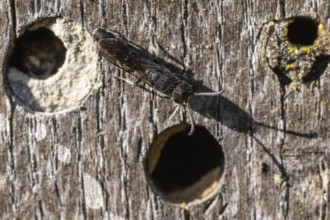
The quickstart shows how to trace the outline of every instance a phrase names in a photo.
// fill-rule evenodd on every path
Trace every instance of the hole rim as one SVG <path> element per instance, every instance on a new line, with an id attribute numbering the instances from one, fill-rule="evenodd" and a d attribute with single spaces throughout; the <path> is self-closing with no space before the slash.
<path id="1" fill-rule="evenodd" d="M 18 38 L 14 39 L 14 43 L 13 47 L 12 52 L 8 59 L 9 59 L 8 67 L 14 67 L 18 69 L 23 73 L 31 77 L 39 79 L 46 79 L 54 75 L 58 72 L 58 69 L 62 67 L 65 61 L 66 57 L 67 49 L 64 44 L 62 40 L 50 29 L 44 26 L 39 27 L 32 29 L 33 25 L 31 28 L 27 27 L 24 31 Z M 26 54 L 25 50 L 28 43 L 29 49 L 32 44 L 39 44 L 40 47 L 41 42 L 48 44 L 46 49 L 48 53 L 50 49 L 59 49 L 54 53 L 55 65 L 49 73 L 45 73 L 39 74 L 35 72 L 31 72 L 27 71 L 23 65 L 24 54 Z M 31 53 L 33 57 L 36 53 Z M 52 48 L 50 46 L 50 45 L 54 47 Z M 58 44 L 55 46 L 54 44 Z"/>
<path id="2" fill-rule="evenodd" d="M 2 79 L 3 81 L 5 94 L 8 99 L 10 103 L 12 108 L 29 113 L 44 116 L 51 116 L 64 114 L 72 112 L 80 111 L 81 108 L 85 108 L 86 102 L 91 96 L 101 81 L 100 76 L 101 75 L 100 68 L 101 56 L 100 58 L 98 50 L 95 50 L 95 57 L 97 57 L 97 68 L 94 70 L 98 73 L 94 77 L 93 81 L 93 85 L 90 87 L 88 92 L 84 94 L 84 98 L 80 99 L 79 105 L 74 105 L 63 107 L 62 109 L 44 110 L 37 109 L 33 106 L 20 98 L 13 89 L 10 81 L 8 77 L 10 67 L 10 59 L 12 55 L 15 45 L 15 40 L 24 34 L 25 30 L 34 30 L 43 27 L 48 28 L 49 25 L 57 24 L 56 23 L 58 20 L 73 26 L 80 27 L 84 33 L 86 38 L 92 39 L 94 43 L 93 47 L 97 48 L 96 44 L 93 39 L 91 33 L 85 27 L 73 20 L 64 16 L 60 16 L 56 15 L 56 16 L 43 17 L 39 17 L 33 20 L 27 21 L 27 23 L 21 26 L 19 26 L 15 33 L 13 29 L 10 30 L 8 45 L 4 49 L 4 58 L 2 64 Z M 63 40 L 52 30 L 50 30 L 55 33 L 56 38 L 57 36 L 63 43 Z M 30 78 L 40 80 L 44 79 L 35 78 L 25 74 Z M 64 46 L 67 50 L 69 49 L 64 42 Z M 66 62 L 66 57 L 64 63 Z"/>
<path id="3" fill-rule="evenodd" d="M 316 40 L 318 39 L 319 35 L 319 27 L 320 23 L 318 20 L 311 17 L 305 16 L 297 16 L 289 19 L 289 23 L 286 25 L 285 30 L 285 37 L 288 42 L 292 45 L 300 47 L 304 47 L 313 46 Z M 304 36 L 303 35 L 304 39 L 299 39 L 300 36 L 297 36 L 297 34 L 300 35 L 304 34 L 305 31 L 310 34 L 306 35 L 308 36 Z M 309 32 L 312 31 L 312 33 Z"/>
<path id="4" fill-rule="evenodd" d="M 213 197 L 219 192 L 223 184 L 223 180 L 225 175 L 226 169 L 225 152 L 224 154 L 223 148 L 216 139 L 204 126 L 196 125 L 196 129 L 195 132 L 200 129 L 204 129 L 208 134 L 209 138 L 215 141 L 220 154 L 218 158 L 219 164 L 220 165 L 216 166 L 199 176 L 200 179 L 187 186 L 186 186 L 179 190 L 175 191 L 170 190 L 167 192 L 162 190 L 157 181 L 154 181 L 152 175 L 156 168 L 163 149 L 168 141 L 172 136 L 179 135 L 186 135 L 188 139 L 192 137 L 188 135 L 190 129 L 190 125 L 184 122 L 183 122 L 167 128 L 157 135 L 152 142 L 146 155 L 144 161 L 144 171 L 146 180 L 149 186 L 154 193 L 164 201 L 175 205 L 186 204 L 193 205 L 200 204 Z M 197 188 L 204 184 L 203 177 L 210 177 L 212 172 L 216 173 L 217 177 L 208 182 L 206 187 L 202 188 L 201 193 L 195 196 L 191 196 L 191 199 L 184 200 L 185 191 L 190 192 L 188 191 L 197 185 Z M 179 196 L 175 195 L 179 191 Z"/>

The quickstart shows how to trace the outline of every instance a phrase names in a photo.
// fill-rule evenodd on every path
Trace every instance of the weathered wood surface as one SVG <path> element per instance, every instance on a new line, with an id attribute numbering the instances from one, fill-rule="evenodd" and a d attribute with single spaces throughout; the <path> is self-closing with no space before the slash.
<path id="1" fill-rule="evenodd" d="M 0 59 L 1 63 L 0 92 L 0 219 L 43 219 L 185 219 L 330 219 L 330 142 L 329 67 L 316 83 L 303 85 L 300 91 L 288 96 L 284 94 L 275 75 L 262 59 L 259 33 L 262 24 L 273 19 L 301 15 L 316 15 L 326 28 L 330 29 L 330 6 L 328 0 L 230 1 L 109 1 L 105 0 L 89 1 L 20 1 L 0 0 Z M 216 195 L 204 203 L 192 206 L 183 212 L 180 207 L 165 202 L 153 193 L 146 182 L 143 170 L 143 160 L 151 141 L 151 135 L 181 121 L 180 114 L 168 120 L 172 102 L 114 79 L 112 75 L 119 75 L 121 70 L 102 60 L 102 72 L 104 86 L 93 92 L 84 104 L 84 109 L 51 116 L 29 113 L 15 103 L 11 103 L 6 93 L 4 77 L 10 43 L 21 28 L 41 18 L 61 16 L 79 23 L 90 32 L 98 26 L 118 31 L 134 42 L 166 59 L 166 55 L 157 46 L 156 41 L 170 54 L 191 69 L 196 79 L 203 80 L 206 86 L 215 90 L 226 88 L 222 97 L 193 103 L 195 122 L 206 127 L 217 139 L 224 149 L 226 171 L 223 177 L 223 184 Z M 318 133 L 317 137 L 308 138 L 297 134 Z M 259 122 L 274 128 L 268 128 L 258 125 Z"/>

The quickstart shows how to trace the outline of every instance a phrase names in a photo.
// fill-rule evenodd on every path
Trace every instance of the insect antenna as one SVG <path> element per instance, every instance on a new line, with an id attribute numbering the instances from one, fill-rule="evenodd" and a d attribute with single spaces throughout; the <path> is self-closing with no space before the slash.
<path id="1" fill-rule="evenodd" d="M 223 93 L 224 89 L 220 90 L 222 91 L 214 92 L 205 92 L 193 93 L 193 96 L 215 96 L 219 95 Z"/>

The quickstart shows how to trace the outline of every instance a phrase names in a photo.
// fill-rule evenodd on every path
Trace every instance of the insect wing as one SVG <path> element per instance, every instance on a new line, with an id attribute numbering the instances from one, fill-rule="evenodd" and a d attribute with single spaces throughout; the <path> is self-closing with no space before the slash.
<path id="1" fill-rule="evenodd" d="M 140 57 L 143 56 L 143 52 L 127 41 L 122 39 L 116 38 L 104 38 L 99 41 L 99 45 L 101 46 L 101 52 L 102 54 L 108 61 L 122 69 L 128 72 L 137 71 L 140 63 Z"/>
<path id="2" fill-rule="evenodd" d="M 156 90 L 164 94 L 165 95 L 170 97 L 172 92 L 175 87 L 180 81 L 178 77 L 174 74 L 170 72 L 167 68 L 160 65 L 154 62 L 150 61 L 151 62 L 143 62 L 141 65 L 141 70 L 143 71 L 138 71 L 139 77 L 142 80 L 151 87 Z"/>
<path id="3" fill-rule="evenodd" d="M 165 74 L 165 72 L 163 68 L 156 63 L 155 63 L 151 61 L 149 62 L 145 62 L 140 65 L 141 68 L 139 69 L 142 70 L 138 72 L 139 75 L 142 80 L 149 85 L 149 86 L 154 87 L 154 85 L 157 81 L 157 78 L 160 77 L 161 74 Z"/>

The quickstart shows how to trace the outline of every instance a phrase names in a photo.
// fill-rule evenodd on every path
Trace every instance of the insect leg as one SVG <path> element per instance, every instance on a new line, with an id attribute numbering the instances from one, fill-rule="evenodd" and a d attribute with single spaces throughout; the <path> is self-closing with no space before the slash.
<path id="1" fill-rule="evenodd" d="M 122 77 L 118 76 L 114 76 L 114 78 L 116 78 L 125 82 L 129 84 L 130 85 L 139 87 L 139 88 L 148 92 L 151 93 L 155 92 L 156 95 L 162 98 L 166 98 L 169 99 L 170 97 L 161 93 L 160 92 L 156 90 L 152 90 L 147 88 L 143 85 L 138 84 L 141 82 L 144 82 L 139 78 L 138 77 L 136 82 L 135 82 L 127 78 Z"/>
<path id="2" fill-rule="evenodd" d="M 184 108 L 187 110 L 187 113 L 191 123 L 191 128 L 188 134 L 190 136 L 194 133 L 195 127 L 195 123 L 192 113 L 191 109 L 188 107 Z"/>
<path id="3" fill-rule="evenodd" d="M 182 105 L 176 104 L 175 104 L 174 108 L 172 108 L 170 112 L 170 116 L 168 117 L 169 119 L 173 118 L 176 113 L 177 113 L 181 106 Z"/>

